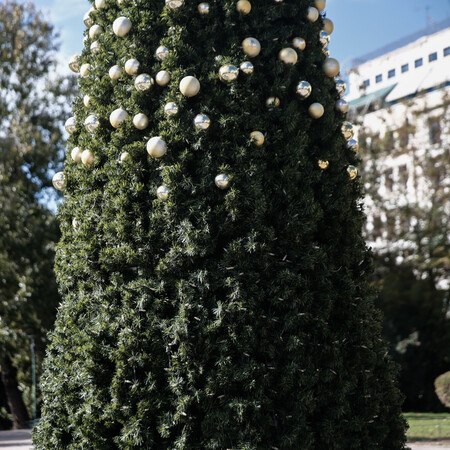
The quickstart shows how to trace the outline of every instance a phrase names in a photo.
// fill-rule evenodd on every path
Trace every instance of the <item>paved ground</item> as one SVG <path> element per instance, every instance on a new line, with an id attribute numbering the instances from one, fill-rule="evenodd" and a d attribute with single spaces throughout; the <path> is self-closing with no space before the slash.
<path id="1" fill-rule="evenodd" d="M 426 443 L 424 442 L 408 443 L 408 446 L 413 450 L 450 450 L 450 441 L 445 441 L 447 442 L 437 442 L 429 443 L 431 442 Z"/>
<path id="2" fill-rule="evenodd" d="M 29 450 L 33 448 L 31 444 L 31 430 L 18 430 L 14 431 L 0 431 L 0 450 Z"/>

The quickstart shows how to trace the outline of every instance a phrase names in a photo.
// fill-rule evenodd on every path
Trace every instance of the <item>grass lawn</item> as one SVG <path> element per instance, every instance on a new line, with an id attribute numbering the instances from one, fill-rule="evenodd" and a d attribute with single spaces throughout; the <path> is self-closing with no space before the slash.
<path id="1" fill-rule="evenodd" d="M 408 439 L 409 441 L 420 440 L 431 440 L 450 439 L 450 414 L 444 413 L 435 414 L 433 413 L 405 413 L 405 417 L 409 424 L 409 429 L 407 433 Z"/>

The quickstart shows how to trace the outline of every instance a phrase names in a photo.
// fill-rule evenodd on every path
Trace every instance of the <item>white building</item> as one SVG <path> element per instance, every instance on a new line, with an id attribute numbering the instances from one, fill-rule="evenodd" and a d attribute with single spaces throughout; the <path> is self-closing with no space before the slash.
<path id="1" fill-rule="evenodd" d="M 367 235 L 370 245 L 379 252 L 395 250 L 400 259 L 413 258 L 428 244 L 430 255 L 423 255 L 424 261 L 429 263 L 432 257 L 434 239 L 436 248 L 443 245 L 448 252 L 450 211 L 450 20 L 446 20 L 431 30 L 416 34 L 356 61 L 349 74 L 349 91 L 346 98 L 350 105 L 349 118 L 358 128 L 361 141 L 362 172 L 368 194 L 365 203 L 368 216 Z M 436 236 L 428 237 L 429 242 L 417 242 L 417 227 L 427 228 L 427 220 L 435 220 L 437 210 L 442 224 L 441 229 L 437 226 Z M 408 215 L 406 211 L 415 211 Z M 450 261 L 448 253 L 445 258 Z"/>

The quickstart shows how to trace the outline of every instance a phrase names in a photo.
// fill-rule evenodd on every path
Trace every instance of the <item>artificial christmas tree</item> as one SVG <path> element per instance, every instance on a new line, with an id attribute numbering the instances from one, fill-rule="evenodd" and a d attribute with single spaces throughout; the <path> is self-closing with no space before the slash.
<path id="1" fill-rule="evenodd" d="M 206 4 L 191 0 L 96 0 L 95 8 L 86 15 L 85 51 L 70 63 L 80 74 L 81 97 L 74 102 L 74 117 L 65 124 L 72 138 L 63 178 L 56 181 L 67 197 L 59 211 L 63 236 L 57 253 L 57 272 L 63 299 L 47 359 L 42 420 L 34 435 L 37 449 L 403 449 L 405 425 L 400 413 L 401 397 L 394 384 L 394 368 L 386 356 L 367 278 L 372 263 L 360 232 L 364 218 L 359 201 L 362 193 L 357 178 L 352 125 L 344 120 L 346 106 L 340 97 L 344 82 L 334 79 L 340 64 L 326 55 L 332 23 L 319 16 L 326 2 L 305 0 L 211 0 Z"/>

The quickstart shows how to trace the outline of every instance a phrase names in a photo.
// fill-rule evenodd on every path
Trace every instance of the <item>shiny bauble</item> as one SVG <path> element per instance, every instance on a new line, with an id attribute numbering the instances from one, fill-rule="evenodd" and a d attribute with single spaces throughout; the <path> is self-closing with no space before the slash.
<path id="1" fill-rule="evenodd" d="M 95 7 L 98 9 L 106 8 L 106 0 L 95 0 Z"/>
<path id="2" fill-rule="evenodd" d="M 208 15 L 210 12 L 210 7 L 209 3 L 203 2 L 198 5 L 198 12 L 202 15 Z"/>
<path id="3" fill-rule="evenodd" d="M 118 128 L 128 117 L 128 113 L 124 110 L 120 108 L 115 110 L 110 114 L 110 115 L 109 119 L 111 124 L 114 128 Z"/>
<path id="4" fill-rule="evenodd" d="M 194 125 L 197 130 L 204 130 L 208 129 L 211 123 L 211 121 L 209 117 L 203 114 L 199 114 L 195 117 L 194 121 Z"/>
<path id="5" fill-rule="evenodd" d="M 219 77 L 221 81 L 226 82 L 230 82 L 235 81 L 238 77 L 239 73 L 239 69 L 233 65 L 229 64 L 222 66 L 219 70 Z"/>
<path id="6" fill-rule="evenodd" d="M 244 39 L 242 43 L 243 52 L 247 55 L 252 58 L 257 56 L 260 54 L 261 48 L 260 42 L 256 39 L 252 37 L 251 37 Z"/>
<path id="7" fill-rule="evenodd" d="M 84 124 L 85 127 L 88 132 L 93 133 L 99 128 L 100 124 L 99 119 L 94 115 L 90 115 L 85 119 Z"/>
<path id="8" fill-rule="evenodd" d="M 341 131 L 345 139 L 348 141 L 352 139 L 354 137 L 355 131 L 353 124 L 347 121 L 343 123 L 341 127 Z"/>
<path id="9" fill-rule="evenodd" d="M 117 65 L 113 65 L 109 70 L 109 76 L 111 80 L 119 80 L 122 74 L 122 69 Z"/>
<path id="10" fill-rule="evenodd" d="M 98 42 L 99 41 L 93 41 L 90 46 L 90 50 L 92 53 L 96 53 L 100 51 L 100 46 Z"/>
<path id="11" fill-rule="evenodd" d="M 200 89 L 200 83 L 198 79 L 192 76 L 187 76 L 182 79 L 179 86 L 180 91 L 184 96 L 189 97 L 193 97 L 197 95 L 199 93 Z"/>
<path id="12" fill-rule="evenodd" d="M 358 153 L 359 151 L 359 142 L 355 139 L 350 139 L 347 143 L 347 148 L 355 153 Z"/>
<path id="13" fill-rule="evenodd" d="M 228 176 L 225 174 L 220 174 L 215 177 L 215 183 L 217 187 L 223 190 L 224 189 L 228 188 L 229 184 L 230 181 Z"/>
<path id="14" fill-rule="evenodd" d="M 98 36 L 103 33 L 103 28 L 99 25 L 95 24 L 91 26 L 89 30 L 89 35 L 90 39 L 94 39 Z"/>
<path id="15" fill-rule="evenodd" d="M 125 71 L 130 75 L 135 75 L 139 70 L 140 65 L 139 61 L 133 58 L 128 60 L 127 60 L 125 64 Z"/>
<path id="16" fill-rule="evenodd" d="M 319 168 L 323 170 L 326 170 L 329 166 L 329 161 L 325 160 L 319 160 L 318 163 Z"/>
<path id="17" fill-rule="evenodd" d="M 87 63 L 83 64 L 82 64 L 80 68 L 80 73 L 81 77 L 85 77 L 89 74 L 91 65 Z"/>
<path id="18" fill-rule="evenodd" d="M 306 48 L 306 40 L 300 37 L 295 37 L 292 42 L 292 44 L 294 47 L 295 48 L 302 51 Z"/>
<path id="19" fill-rule="evenodd" d="M 288 47 L 283 49 L 279 52 L 278 58 L 286 64 L 294 65 L 296 64 L 298 60 L 298 56 L 296 51 L 292 48 Z"/>
<path id="20" fill-rule="evenodd" d="M 297 86 L 296 88 L 296 92 L 298 96 L 302 99 L 306 99 L 307 98 L 311 95 L 312 91 L 312 87 L 310 83 L 306 81 L 300 81 Z"/>
<path id="21" fill-rule="evenodd" d="M 149 124 L 149 120 L 147 116 L 145 114 L 141 113 L 138 114 L 133 117 L 133 123 L 136 128 L 140 130 L 143 130 L 147 128 Z"/>
<path id="22" fill-rule="evenodd" d="M 280 106 L 280 99 L 277 97 L 271 96 L 266 99 L 266 107 L 270 109 L 272 109 Z"/>
<path id="23" fill-rule="evenodd" d="M 159 200 L 163 201 L 167 201 L 169 196 L 170 190 L 165 186 L 159 186 L 157 190 L 157 196 Z"/>
<path id="24" fill-rule="evenodd" d="M 307 13 L 306 18 L 311 22 L 316 22 L 319 17 L 319 11 L 314 7 L 309 7 L 307 11 Z"/>
<path id="25" fill-rule="evenodd" d="M 326 31 L 322 30 L 321 30 L 319 34 L 319 40 L 323 47 L 327 47 L 330 43 L 330 36 Z"/>
<path id="26" fill-rule="evenodd" d="M 72 134 L 76 131 L 76 127 L 77 123 L 75 117 L 71 117 L 65 121 L 65 127 L 66 131 L 70 134 Z"/>
<path id="27" fill-rule="evenodd" d="M 83 150 L 79 147 L 74 147 L 71 152 L 71 158 L 72 158 L 74 162 L 81 162 L 81 156 L 83 152 Z"/>
<path id="28" fill-rule="evenodd" d="M 52 183 L 55 188 L 55 189 L 63 191 L 66 185 L 66 183 L 65 176 L 63 172 L 56 172 L 52 179 Z"/>
<path id="29" fill-rule="evenodd" d="M 93 19 L 90 17 L 90 13 L 95 9 L 93 8 L 92 8 L 88 11 L 87 11 L 83 18 L 84 24 L 85 22 L 86 27 L 91 27 L 94 23 Z"/>
<path id="30" fill-rule="evenodd" d="M 141 74 L 136 77 L 134 85 L 137 90 L 143 92 L 148 90 L 154 85 L 154 81 L 152 77 L 150 75 L 146 74 Z"/>
<path id="31" fill-rule="evenodd" d="M 90 108 L 90 97 L 89 95 L 85 95 L 83 98 L 83 103 L 86 108 Z"/>
<path id="32" fill-rule="evenodd" d="M 322 49 L 322 53 L 327 57 L 325 58 L 329 58 L 330 56 L 330 49 L 329 51 L 328 47 L 326 47 Z"/>
<path id="33" fill-rule="evenodd" d="M 163 46 L 159 46 L 156 51 L 155 54 L 158 60 L 162 61 L 163 60 L 169 55 L 169 51 L 167 47 Z"/>
<path id="34" fill-rule="evenodd" d="M 347 168 L 347 170 L 350 180 L 354 180 L 358 175 L 358 170 L 355 166 L 351 165 L 350 164 Z"/>
<path id="35" fill-rule="evenodd" d="M 94 160 L 95 159 L 93 153 L 89 150 L 87 149 L 83 151 L 81 157 L 81 161 L 85 166 L 89 166 L 93 164 Z"/>
<path id="36" fill-rule="evenodd" d="M 313 118 L 316 119 L 317 119 L 321 118 L 324 114 L 325 111 L 323 105 L 317 102 L 311 104 L 308 110 L 309 115 Z"/>
<path id="37" fill-rule="evenodd" d="M 316 9 L 320 12 L 324 10 L 326 7 L 326 0 L 315 0 L 314 5 Z"/>
<path id="38" fill-rule="evenodd" d="M 324 72 L 327 76 L 331 78 L 337 75 L 340 71 L 340 65 L 338 61 L 336 59 L 332 58 L 327 58 L 324 62 L 322 67 Z"/>
<path id="39" fill-rule="evenodd" d="M 255 143 L 256 146 L 261 146 L 264 144 L 265 138 L 263 133 L 259 131 L 252 131 L 250 135 L 251 140 Z"/>
<path id="40" fill-rule="evenodd" d="M 334 29 L 334 24 L 330 19 L 326 18 L 324 18 L 323 21 L 323 30 L 327 32 L 330 36 L 333 33 Z"/>
<path id="41" fill-rule="evenodd" d="M 339 99 L 336 103 L 336 109 L 342 113 L 347 113 L 349 109 L 349 105 L 348 102 L 342 99 Z"/>
<path id="42" fill-rule="evenodd" d="M 75 217 L 72 221 L 72 226 L 74 230 L 77 230 L 79 226 L 79 223 L 77 219 Z"/>
<path id="43" fill-rule="evenodd" d="M 121 153 L 119 161 L 120 163 L 124 163 L 131 160 L 131 156 L 128 152 L 125 152 Z"/>
<path id="44" fill-rule="evenodd" d="M 154 137 L 149 140 L 147 144 L 147 151 L 149 155 L 155 158 L 159 158 L 165 155 L 167 151 L 167 146 L 165 142 L 162 138 L 158 136 L 159 137 Z"/>
<path id="45" fill-rule="evenodd" d="M 168 8 L 173 9 L 177 9 L 183 6 L 184 4 L 184 0 L 166 0 L 165 3 Z"/>
<path id="46" fill-rule="evenodd" d="M 118 17 L 113 23 L 113 32 L 119 37 L 125 37 L 130 31 L 132 27 L 132 23 L 130 19 L 126 17 Z"/>
<path id="47" fill-rule="evenodd" d="M 157 84 L 162 87 L 166 86 L 170 81 L 171 78 L 170 73 L 164 70 L 158 72 L 155 78 Z"/>
<path id="48" fill-rule="evenodd" d="M 79 73 L 80 69 L 80 63 L 81 55 L 77 54 L 71 57 L 69 61 L 69 69 L 76 73 Z"/>
<path id="49" fill-rule="evenodd" d="M 164 108 L 164 113 L 168 116 L 174 116 L 178 114 L 179 110 L 179 109 L 178 105 L 173 102 L 170 102 L 166 104 Z"/>
<path id="50" fill-rule="evenodd" d="M 237 3 L 236 7 L 237 11 L 244 15 L 246 15 L 250 13 L 252 7 L 250 2 L 247 0 L 239 0 Z"/>
<path id="51" fill-rule="evenodd" d="M 240 69 L 244 74 L 249 75 L 253 73 L 254 71 L 254 67 L 252 63 L 247 61 L 246 61 L 242 63 L 241 62 Z"/>
<path id="52" fill-rule="evenodd" d="M 347 88 L 346 82 L 339 78 L 335 78 L 336 88 L 340 96 L 344 95 L 345 92 Z"/>

